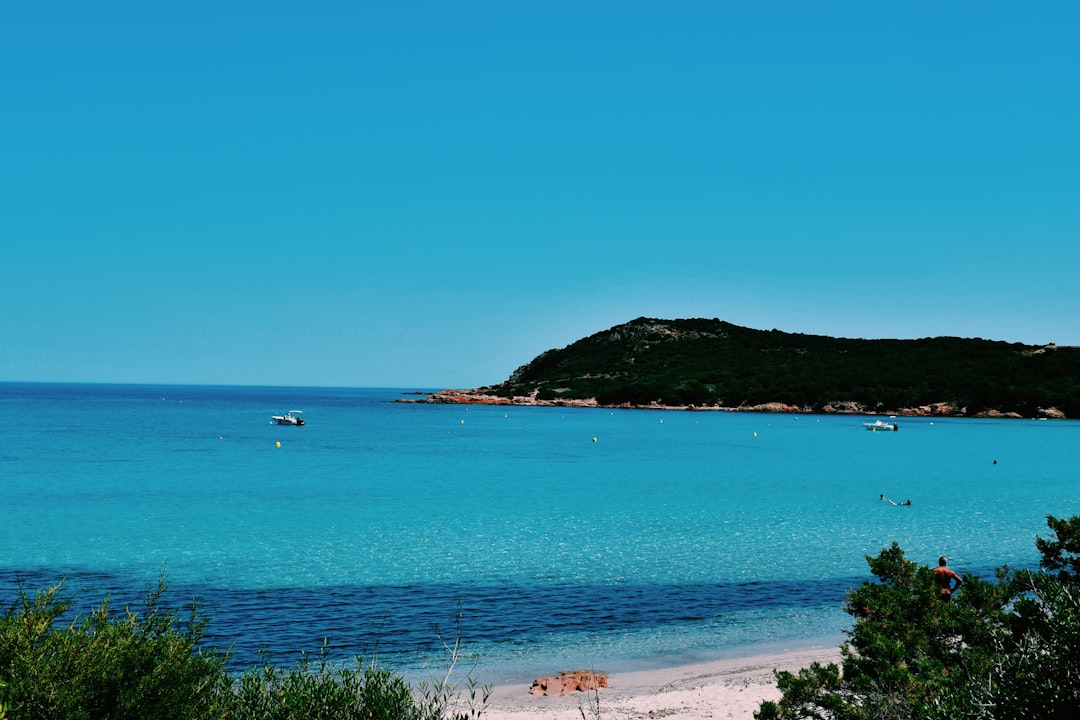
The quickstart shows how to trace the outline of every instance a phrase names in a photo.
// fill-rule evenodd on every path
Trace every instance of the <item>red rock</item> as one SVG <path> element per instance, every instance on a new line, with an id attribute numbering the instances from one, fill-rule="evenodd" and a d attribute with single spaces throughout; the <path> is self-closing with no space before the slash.
<path id="1" fill-rule="evenodd" d="M 608 676 L 584 670 L 576 670 L 577 671 L 562 672 L 557 676 L 546 676 L 538 678 L 534 681 L 528 692 L 532 695 L 563 695 L 574 691 L 587 692 L 608 687 Z"/>

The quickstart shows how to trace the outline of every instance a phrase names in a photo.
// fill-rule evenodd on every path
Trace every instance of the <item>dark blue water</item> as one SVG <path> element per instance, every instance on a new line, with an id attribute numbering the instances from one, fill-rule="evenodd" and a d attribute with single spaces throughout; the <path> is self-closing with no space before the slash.
<path id="1" fill-rule="evenodd" d="M 442 641 L 458 637 L 482 676 L 501 681 L 581 666 L 612 670 L 698 660 L 739 652 L 754 644 L 835 643 L 848 623 L 840 608 L 845 592 L 868 576 L 864 557 L 897 540 L 914 560 L 932 564 L 944 552 L 959 571 L 990 575 L 996 565 L 1026 566 L 1035 563 L 1034 537 L 1045 532 L 1045 514 L 1080 514 L 1080 422 L 901 419 L 898 433 L 865 433 L 861 418 L 685 412 L 435 406 L 393 402 L 415 397 L 400 390 L 38 385 L 0 384 L 0 410 L 9 421 L 0 457 L 0 591 L 14 599 L 17 579 L 33 590 L 67 577 L 65 589 L 86 609 L 110 593 L 114 606 L 138 605 L 164 569 L 170 603 L 183 608 L 196 596 L 210 620 L 208 643 L 231 648 L 231 666 L 245 668 L 266 659 L 287 663 L 324 645 L 337 658 L 361 655 L 415 674 L 443 665 Z M 308 424 L 299 428 L 270 425 L 270 415 L 302 408 Z M 900 508 L 879 500 L 881 493 L 913 504 Z"/>

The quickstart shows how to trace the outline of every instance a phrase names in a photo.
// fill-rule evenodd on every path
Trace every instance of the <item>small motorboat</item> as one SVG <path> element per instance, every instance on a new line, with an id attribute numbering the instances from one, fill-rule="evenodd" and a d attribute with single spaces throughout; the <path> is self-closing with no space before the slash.
<path id="1" fill-rule="evenodd" d="M 291 410 L 282 415 L 278 415 L 272 416 L 272 421 L 277 423 L 279 425 L 288 425 L 301 426 L 305 424 L 305 422 L 302 416 L 302 411 L 298 410 Z"/>
<path id="2" fill-rule="evenodd" d="M 881 420 L 863 423 L 864 428 L 869 431 L 878 432 L 898 431 L 898 426 L 896 422 L 888 422 Z"/>

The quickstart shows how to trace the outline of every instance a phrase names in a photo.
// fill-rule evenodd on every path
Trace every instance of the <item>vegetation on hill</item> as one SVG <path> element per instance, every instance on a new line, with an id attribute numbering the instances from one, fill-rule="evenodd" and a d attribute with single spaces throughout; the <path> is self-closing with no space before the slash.
<path id="1" fill-rule="evenodd" d="M 1040 572 L 999 569 L 994 583 L 964 574 L 962 587 L 949 603 L 941 600 L 930 569 L 907 560 L 896 543 L 867 561 L 878 580 L 850 591 L 844 609 L 856 619 L 848 641 L 842 648 L 842 665 L 816 663 L 796 673 L 776 672 L 782 699 L 778 702 L 764 702 L 754 716 L 760 720 L 804 719 L 835 720 L 926 720 L 1040 718 L 1045 720 L 1075 718 L 1080 704 L 1080 516 L 1063 520 L 1048 515 L 1048 524 L 1057 539 L 1035 541 L 1042 558 Z"/>
<path id="2" fill-rule="evenodd" d="M 601 405 L 645 405 L 746 407 L 778 402 L 812 412 L 825 412 L 846 404 L 865 412 L 895 412 L 941 403 L 969 415 L 995 411 L 1033 417 L 1052 407 L 1071 417 L 1080 416 L 1080 348 L 1030 345 L 985 340 L 944 337 L 909 340 L 863 340 L 750 329 L 714 319 L 637 319 L 575 342 L 565 348 L 548 350 L 514 372 L 506 382 L 483 390 L 505 398 L 533 396 L 541 400 L 581 400 L 593 398 Z"/>

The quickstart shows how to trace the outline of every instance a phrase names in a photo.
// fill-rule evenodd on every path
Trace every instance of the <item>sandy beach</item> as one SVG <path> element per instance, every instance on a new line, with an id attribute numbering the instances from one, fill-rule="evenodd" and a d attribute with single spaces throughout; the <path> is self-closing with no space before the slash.
<path id="1" fill-rule="evenodd" d="M 529 694 L 530 684 L 508 685 L 495 688 L 483 716 L 491 720 L 534 720 L 539 717 L 554 720 L 573 720 L 605 718 L 666 718 L 672 720 L 694 720 L 702 718 L 725 718 L 751 720 L 761 701 L 779 699 L 780 694 L 775 684 L 773 669 L 796 671 L 815 662 L 839 661 L 840 653 L 836 646 L 742 657 L 657 670 L 631 672 L 609 676 L 609 686 L 594 693 L 574 692 L 559 696 L 535 696 Z"/>

